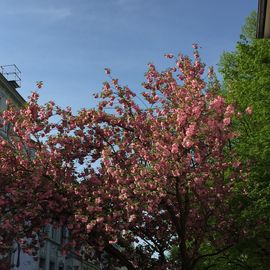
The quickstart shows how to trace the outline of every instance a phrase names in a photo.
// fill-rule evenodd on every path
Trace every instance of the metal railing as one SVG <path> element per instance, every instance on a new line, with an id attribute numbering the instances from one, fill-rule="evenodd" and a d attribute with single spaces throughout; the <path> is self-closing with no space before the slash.
<path id="1" fill-rule="evenodd" d="M 12 82 L 16 89 L 21 87 L 21 72 L 18 67 L 14 64 L 9 64 L 11 65 L 4 65 L 0 66 L 0 73 L 10 82 Z"/>

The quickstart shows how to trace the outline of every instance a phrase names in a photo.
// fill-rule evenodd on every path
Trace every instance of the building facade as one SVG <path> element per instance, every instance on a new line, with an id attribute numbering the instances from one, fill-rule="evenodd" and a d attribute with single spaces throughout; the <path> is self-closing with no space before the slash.
<path id="1" fill-rule="evenodd" d="M 270 0 L 258 0 L 258 5 L 257 20 L 257 24 L 256 37 L 259 38 L 270 38 Z"/>
<path id="2" fill-rule="evenodd" d="M 19 244 L 15 241 L 14 241 L 9 258 L 10 270 L 96 270 L 100 269 L 96 264 L 83 260 L 81 256 L 77 255 L 75 252 L 64 256 L 61 253 L 60 248 L 63 241 L 67 241 L 68 231 L 63 228 L 53 228 L 53 226 L 46 226 L 45 228 L 47 235 L 44 245 L 39 251 L 38 257 L 36 260 L 32 257 L 23 252 Z M 15 106 L 19 108 L 25 104 L 25 100 L 19 93 L 16 88 L 20 87 L 20 72 L 15 65 L 11 65 L 7 66 L 0 66 L 0 111 L 6 110 L 6 100 L 10 100 Z M 0 128 L 0 136 L 7 137 L 6 133 L 9 127 L 7 126 Z"/>
<path id="3" fill-rule="evenodd" d="M 40 248 L 37 260 L 35 260 L 30 256 L 24 253 L 20 248 L 19 244 L 14 242 L 14 244 L 11 256 L 11 264 L 10 269 L 13 270 L 99 270 L 100 268 L 94 263 L 83 260 L 82 256 L 77 255 L 75 252 L 66 255 L 62 255 L 60 249 L 63 242 L 67 241 L 68 235 L 68 231 L 64 228 L 53 228 L 53 226 L 47 226 L 43 229 L 47 232 L 47 237 L 42 248 Z"/>

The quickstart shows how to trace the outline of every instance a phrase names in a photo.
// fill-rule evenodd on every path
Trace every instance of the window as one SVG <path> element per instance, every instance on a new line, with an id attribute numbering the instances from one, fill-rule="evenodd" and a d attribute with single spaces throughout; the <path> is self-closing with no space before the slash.
<path id="1" fill-rule="evenodd" d="M 45 270 L 45 259 L 44 258 L 40 258 L 39 262 L 39 266 L 40 270 Z"/>
<path id="2" fill-rule="evenodd" d="M 66 227 L 64 226 L 62 226 L 61 229 L 60 243 L 62 244 L 67 243 L 68 239 L 68 231 Z"/>
<path id="3" fill-rule="evenodd" d="M 58 270 L 64 270 L 64 263 L 62 262 L 60 262 L 58 266 Z"/>
<path id="4" fill-rule="evenodd" d="M 52 226 L 51 229 L 51 239 L 58 242 L 58 229 Z"/>
<path id="5" fill-rule="evenodd" d="M 49 270 L 55 270 L 55 263 L 51 261 L 49 266 Z"/>

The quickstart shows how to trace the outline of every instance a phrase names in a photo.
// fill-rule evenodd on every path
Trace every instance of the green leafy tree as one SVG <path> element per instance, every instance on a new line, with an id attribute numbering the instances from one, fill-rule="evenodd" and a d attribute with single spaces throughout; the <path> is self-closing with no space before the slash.
<path id="1" fill-rule="evenodd" d="M 257 13 L 256 11 L 252 11 L 251 13 L 246 19 L 245 23 L 242 28 L 242 35 L 240 35 L 249 41 L 249 42 L 253 41 L 256 37 L 256 29 L 257 17 Z"/>
<path id="2" fill-rule="evenodd" d="M 269 224 L 270 218 L 270 94 L 270 40 L 266 39 L 255 39 L 256 27 L 256 12 L 252 12 L 242 29 L 242 34 L 234 52 L 224 52 L 219 63 L 220 71 L 224 79 L 223 83 L 224 93 L 228 100 L 236 105 L 239 111 L 243 111 L 243 115 L 235 119 L 236 127 L 236 132 L 241 134 L 238 140 L 233 142 L 244 162 L 249 162 L 250 170 L 250 176 L 248 182 L 238 184 L 238 195 L 235 199 L 235 202 L 241 200 L 243 205 L 240 209 L 236 209 L 236 215 L 240 226 L 248 225 L 250 229 L 247 231 L 246 240 L 242 242 L 232 251 L 228 254 L 224 254 L 224 262 L 227 256 L 227 265 L 224 269 L 269 269 L 270 265 L 269 259 L 270 255 L 269 241 L 270 237 L 270 228 Z M 228 268 L 228 261 L 232 265 L 241 259 L 243 263 L 244 257 L 246 266 L 232 266 Z M 246 110 L 253 115 L 247 118 L 244 112 Z M 244 198 L 242 194 L 250 194 Z M 232 202 L 232 207 L 234 207 L 234 202 Z"/>

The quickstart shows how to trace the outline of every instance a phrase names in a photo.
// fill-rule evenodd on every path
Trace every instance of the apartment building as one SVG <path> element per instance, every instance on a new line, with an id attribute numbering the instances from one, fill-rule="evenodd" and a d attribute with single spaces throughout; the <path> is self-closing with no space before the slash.
<path id="1" fill-rule="evenodd" d="M 18 243 L 14 242 L 10 260 L 11 262 L 10 269 L 13 270 L 99 270 L 100 268 L 93 262 L 83 260 L 83 257 L 75 253 L 75 252 L 64 255 L 61 254 L 61 244 L 68 240 L 68 233 L 67 229 L 63 228 L 55 228 L 52 226 L 47 226 L 43 229 L 47 232 L 47 237 L 42 248 L 40 248 L 37 260 L 35 260 L 30 256 L 24 253 L 21 249 Z"/>
<path id="2" fill-rule="evenodd" d="M 78 255 L 74 252 L 64 256 L 61 253 L 60 248 L 62 243 L 68 239 L 68 231 L 64 228 L 53 228 L 53 226 L 47 226 L 43 229 L 46 230 L 47 236 L 43 246 L 39 251 L 37 260 L 23 252 L 23 251 L 18 243 L 14 241 L 9 258 L 10 270 L 96 270 L 100 269 L 95 263 L 83 260 L 82 256 Z M 21 107 L 25 102 L 24 98 L 19 93 L 16 89 L 20 87 L 21 78 L 20 80 L 20 72 L 16 65 L 9 65 L 7 66 L 0 66 L 0 110 L 6 109 L 6 99 L 10 100 L 17 108 Z M 8 126 L 0 129 L 0 136 L 5 137 Z"/>

